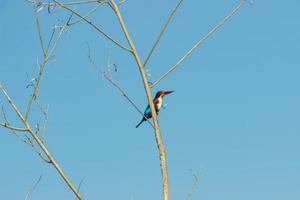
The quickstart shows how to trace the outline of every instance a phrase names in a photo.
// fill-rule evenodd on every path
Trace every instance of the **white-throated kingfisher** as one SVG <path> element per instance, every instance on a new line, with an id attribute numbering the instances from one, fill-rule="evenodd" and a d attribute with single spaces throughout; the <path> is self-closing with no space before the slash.
<path id="1" fill-rule="evenodd" d="M 163 104 L 163 97 L 174 92 L 175 91 L 168 91 L 160 90 L 162 91 L 158 91 L 155 96 L 153 100 L 153 101 L 155 108 L 157 114 L 158 114 Z M 136 126 L 137 129 L 143 122 L 148 120 L 148 119 L 152 118 L 152 115 L 151 110 L 149 105 L 148 105 L 145 110 L 144 115 L 144 116 L 140 122 Z"/>

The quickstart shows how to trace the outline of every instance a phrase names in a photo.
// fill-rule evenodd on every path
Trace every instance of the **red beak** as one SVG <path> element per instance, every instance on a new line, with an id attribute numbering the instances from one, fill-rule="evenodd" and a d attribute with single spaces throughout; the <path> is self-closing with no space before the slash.
<path id="1" fill-rule="evenodd" d="M 164 91 L 164 95 L 167 95 L 173 93 L 175 91 Z"/>

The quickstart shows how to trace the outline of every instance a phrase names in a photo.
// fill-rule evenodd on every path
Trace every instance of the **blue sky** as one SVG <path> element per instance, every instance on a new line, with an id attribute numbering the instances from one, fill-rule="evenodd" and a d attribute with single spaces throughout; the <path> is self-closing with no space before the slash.
<path id="1" fill-rule="evenodd" d="M 154 94 L 159 89 L 176 90 L 164 100 L 168 107 L 160 112 L 159 118 L 168 158 L 171 199 L 182 200 L 190 190 L 193 180 L 190 168 L 201 176 L 192 198 L 209 200 L 300 199 L 300 167 L 299 151 L 300 131 L 299 55 L 300 49 L 300 2 L 295 0 L 285 1 L 275 0 L 271 1 L 255 1 L 253 5 L 246 3 L 238 13 L 200 47 L 177 69 L 153 89 Z M 138 128 L 134 128 L 140 119 L 139 114 L 115 90 L 108 82 L 99 77 L 88 60 L 86 42 L 90 45 L 93 57 L 105 69 L 110 51 L 112 62 L 118 65 L 118 72 L 111 72 L 112 76 L 141 109 L 145 107 L 146 99 L 136 65 L 132 57 L 105 39 L 84 22 L 70 28 L 59 43 L 54 59 L 49 62 L 42 80 L 39 94 L 42 104 L 49 107 L 49 125 L 46 137 L 46 145 L 76 185 L 84 178 L 81 190 L 86 199 L 137 199 L 149 200 L 161 198 L 161 179 L 158 154 L 153 133 L 149 125 L 145 123 Z M 0 53 L 1 57 L 0 80 L 23 112 L 30 92 L 26 87 L 29 81 L 37 72 L 36 60 L 41 54 L 32 7 L 28 2 L 0 0 Z M 73 195 L 50 165 L 43 163 L 31 148 L 18 141 L 9 131 L 0 126 L 0 193 L 3 199 L 22 199 L 39 175 L 44 174 L 41 182 L 31 195 L 31 199 L 73 199 Z M 237 0 L 220 1 L 184 1 L 167 30 L 147 67 L 151 73 L 151 81 L 155 80 L 181 57 L 196 41 L 202 37 L 238 4 Z M 144 59 L 175 1 L 147 1 L 129 0 L 120 8 L 140 55 Z M 105 30 L 120 41 L 125 42 L 116 18 L 108 7 L 104 7 L 91 17 Z M 52 25 L 69 16 L 63 11 L 51 16 L 44 9 L 40 12 L 42 28 L 45 38 L 49 38 Z M 5 100 L 1 95 L 0 104 L 5 106 L 7 114 L 13 124 L 21 125 Z M 31 124 L 42 123 L 42 116 L 35 105 L 30 119 Z"/>

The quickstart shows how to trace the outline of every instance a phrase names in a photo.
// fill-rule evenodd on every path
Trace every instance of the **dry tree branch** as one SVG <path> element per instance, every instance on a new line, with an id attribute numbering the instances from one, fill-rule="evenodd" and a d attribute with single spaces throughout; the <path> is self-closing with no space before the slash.
<path id="1" fill-rule="evenodd" d="M 37 104 L 41 112 L 43 113 L 44 117 L 44 123 L 42 132 L 40 137 L 42 141 L 43 140 L 44 140 L 46 132 L 48 125 L 48 118 L 49 108 L 49 104 L 46 111 L 43 109 L 38 100 L 37 103 Z"/>
<path id="2" fill-rule="evenodd" d="M 32 147 L 34 151 L 38 154 L 41 159 L 47 163 L 50 163 L 49 160 L 48 160 L 43 156 L 41 152 L 40 153 L 36 147 L 35 147 L 33 139 L 26 135 L 28 134 L 24 133 L 26 134 L 23 134 L 25 138 L 23 138 L 16 133 L 16 131 L 21 132 L 29 132 L 29 130 L 28 128 L 22 129 L 9 126 L 9 125 L 9 123 L 6 115 L 4 109 L 4 107 L 2 107 L 2 111 L 4 120 L 6 121 L 5 124 L 8 125 L 8 126 L 3 126 L 11 130 L 12 134 L 14 134 L 17 138 L 19 140 Z"/>
<path id="3" fill-rule="evenodd" d="M 199 180 L 199 176 L 194 172 L 192 172 L 193 177 L 194 179 L 191 190 L 187 195 L 186 198 L 186 200 L 190 200 L 191 196 L 194 192 L 196 188 L 197 184 Z"/>
<path id="4" fill-rule="evenodd" d="M 144 113 L 140 110 L 136 104 L 131 99 L 117 83 L 111 78 L 102 70 L 98 67 L 96 63 L 93 59 L 90 52 L 90 48 L 88 44 L 88 57 L 91 63 L 100 75 L 105 78 L 108 82 L 112 84 L 113 86 L 121 96 L 123 96 L 141 115 L 143 117 L 145 117 Z M 146 121 L 154 128 L 153 124 L 148 120 Z"/>
<path id="5" fill-rule="evenodd" d="M 87 18 L 89 16 L 93 13 L 97 11 L 97 9 L 101 7 L 103 5 L 104 5 L 105 2 L 102 2 L 98 4 L 93 8 L 86 13 L 86 14 L 83 15 L 82 14 L 83 18 Z M 81 18 L 73 22 L 68 22 L 68 26 L 70 26 L 80 22 L 84 19 Z"/>
<path id="6" fill-rule="evenodd" d="M 24 132 L 29 131 L 25 128 L 21 128 L 9 125 L 7 122 L 0 122 L 0 126 L 2 126 L 9 129 L 16 131 Z"/>
<path id="7" fill-rule="evenodd" d="M 36 24 L 38 32 L 40 43 L 43 53 L 43 57 L 46 57 L 46 53 L 47 54 L 45 49 L 43 39 L 43 35 L 41 31 L 39 20 L 37 13 L 35 13 Z"/>
<path id="8" fill-rule="evenodd" d="M 39 97 L 37 94 L 36 97 L 35 101 L 41 113 L 43 114 L 44 118 L 44 123 L 42 132 L 40 138 L 42 140 L 44 139 L 48 125 L 48 118 L 49 110 L 49 106 L 48 104 L 46 111 L 43 107 L 40 102 Z"/>
<path id="9" fill-rule="evenodd" d="M 195 49 L 210 37 L 214 33 L 228 20 L 240 9 L 245 1 L 246 0 L 240 0 L 239 4 L 226 16 L 210 31 L 202 38 L 197 42 L 195 44 L 190 50 L 188 50 L 186 54 L 176 63 L 171 67 L 170 66 L 169 70 L 165 73 L 159 78 L 151 85 L 151 88 L 155 86 L 156 85 L 169 74 L 181 64 Z"/>
<path id="10" fill-rule="evenodd" d="M 14 103 L 10 97 L 7 93 L 2 84 L 1 82 L 0 85 L 0 89 L 4 95 L 6 99 L 7 99 L 9 103 L 12 107 L 18 116 L 22 121 L 25 125 L 27 129 L 28 128 L 27 125 L 28 124 L 27 121 L 20 111 Z M 25 123 L 26 121 L 26 125 Z"/>
<path id="11" fill-rule="evenodd" d="M 82 4 L 95 3 L 99 3 L 103 1 L 104 0 L 84 0 L 80 1 L 66 2 L 63 4 L 68 5 L 78 5 Z"/>
<path id="12" fill-rule="evenodd" d="M 34 140 L 39 146 L 48 159 L 49 160 L 43 160 L 53 165 L 54 167 L 65 182 L 73 192 L 78 198 L 78 199 L 83 200 L 83 198 L 76 188 L 70 180 L 63 171 L 62 169 L 56 161 L 54 157 L 52 156 L 43 142 L 37 135 L 31 127 L 26 118 L 22 114 L 19 109 L 11 98 L 6 91 L 1 83 L 0 84 L 0 89 L 7 100 L 14 110 L 25 126 L 33 139 L 31 140 L 30 138 L 30 141 Z M 38 152 L 36 148 L 33 148 L 38 154 L 41 158 L 43 158 L 41 153 Z M 31 143 L 32 147 L 34 147 L 33 143 Z"/>
<path id="13" fill-rule="evenodd" d="M 79 192 L 83 183 L 83 182 L 85 178 L 82 178 L 78 186 L 77 191 Z M 77 200 L 78 199 L 76 195 L 75 200 Z"/>
<path id="14" fill-rule="evenodd" d="M 43 37 L 41 32 L 39 20 L 37 14 L 36 15 L 36 24 L 40 41 L 40 44 L 42 48 L 43 54 L 43 60 L 42 64 L 39 64 L 38 62 L 39 68 L 39 72 L 37 78 L 35 78 L 35 81 L 33 90 L 28 102 L 26 109 L 25 119 L 29 119 L 28 118 L 31 108 L 33 101 L 36 97 L 39 85 L 43 72 L 44 71 L 47 60 L 47 53 L 44 47 Z"/>
<path id="15" fill-rule="evenodd" d="M 30 144 L 32 148 L 39 157 L 45 162 L 49 164 L 51 164 L 51 161 L 44 157 L 43 153 L 38 150 L 34 144 L 33 138 L 29 139 L 31 140 L 27 139 L 30 141 Z"/>
<path id="16" fill-rule="evenodd" d="M 30 145 L 30 143 L 28 139 L 28 135 L 27 137 L 26 133 L 23 135 L 27 138 L 25 139 L 18 134 L 17 133 L 16 131 L 23 132 L 27 132 L 29 130 L 25 128 L 20 128 L 11 126 L 6 115 L 4 108 L 4 107 L 3 105 L 1 111 L 3 116 L 3 117 L 5 121 L 4 123 L 1 123 L 1 127 L 2 126 L 6 128 L 10 129 L 11 133 L 16 136 L 16 138 L 22 142 L 24 142 L 26 144 Z"/>
<path id="17" fill-rule="evenodd" d="M 75 1 L 67 2 L 63 2 L 63 4 L 68 5 L 78 5 L 82 4 L 97 3 L 102 1 L 100 0 L 83 0 L 81 1 Z M 36 4 L 37 2 L 38 1 L 38 3 L 40 3 L 41 6 L 48 7 L 54 6 L 57 4 L 55 3 L 47 2 L 49 3 L 40 2 L 38 0 L 27 0 L 25 1 Z"/>
<path id="18" fill-rule="evenodd" d="M 129 52 L 131 52 L 131 50 L 127 47 L 123 45 L 117 41 L 112 38 L 112 37 L 102 30 L 96 25 L 91 21 L 86 18 L 77 12 L 73 9 L 62 3 L 56 0 L 52 0 L 56 3 L 63 8 L 74 14 L 86 22 L 90 25 L 100 33 L 103 35 L 112 42 L 121 48 Z"/>
<path id="19" fill-rule="evenodd" d="M 26 110 L 25 119 L 28 119 L 31 109 L 32 104 L 35 99 L 36 101 L 39 85 L 41 79 L 46 65 L 50 58 L 52 58 L 54 50 L 56 49 L 59 39 L 61 38 L 64 31 L 67 25 L 68 24 L 66 24 L 62 26 L 56 39 L 53 43 L 51 50 L 50 48 L 51 42 L 54 36 L 55 31 L 55 27 L 54 30 L 54 31 L 47 46 L 47 49 L 45 49 L 43 37 L 40 27 L 39 18 L 38 20 L 38 16 L 36 13 L 36 22 L 39 38 L 43 53 L 43 60 L 41 64 L 39 63 L 38 62 L 39 69 L 39 73 L 38 71 L 37 77 L 34 78 L 35 81 L 34 86 L 27 105 Z"/>
<path id="20" fill-rule="evenodd" d="M 50 47 L 55 34 L 56 30 L 57 29 L 53 28 L 49 41 L 48 40 L 47 51 Z"/>
<path id="21" fill-rule="evenodd" d="M 69 6 L 74 5 L 74 6 L 77 5 L 87 4 L 94 3 L 102 3 L 102 2 L 106 3 L 109 1 L 105 0 L 84 0 L 80 1 L 76 1 L 64 2 L 60 2 L 63 3 L 65 5 L 71 5 Z M 38 4 L 39 6 L 46 7 L 52 7 L 57 5 L 57 3 L 53 3 L 49 2 L 45 3 L 46 2 L 42 2 L 39 0 L 24 0 L 31 3 Z M 119 2 L 118 1 L 118 5 L 120 5 L 126 2 L 126 0 L 123 0 Z"/>
<path id="22" fill-rule="evenodd" d="M 142 63 L 134 44 L 128 31 L 122 16 L 117 5 L 114 0 L 110 0 L 110 3 L 117 17 L 124 34 L 130 46 L 131 50 L 131 52 L 137 64 L 143 83 L 148 102 L 150 107 L 154 125 L 154 129 L 157 146 L 159 150 L 160 158 L 160 163 L 162 176 L 163 188 L 163 200 L 168 200 L 169 198 L 169 189 L 168 178 L 167 167 L 166 154 L 165 149 L 160 131 L 157 115 L 154 105 L 152 96 L 150 88 L 146 74 Z"/>
<path id="23" fill-rule="evenodd" d="M 158 44 L 163 34 L 172 18 L 176 12 L 180 5 L 183 1 L 184 0 L 178 0 L 175 6 L 172 10 L 168 17 L 168 18 L 165 23 L 162 29 L 157 37 L 157 38 L 154 44 L 153 45 L 153 46 L 148 54 L 148 55 L 144 62 L 144 69 L 147 64 L 154 51 Z"/>
<path id="24" fill-rule="evenodd" d="M 24 200 L 28 200 L 30 195 L 34 190 L 40 182 L 42 178 L 43 175 L 41 174 L 38 179 L 32 187 L 32 188 L 29 189 L 26 195 Z"/>
<path id="25" fill-rule="evenodd" d="M 56 39 L 53 43 L 52 47 L 49 51 L 49 49 L 51 45 L 51 43 L 49 43 L 47 51 L 48 51 L 48 55 L 46 61 L 47 62 L 53 57 L 53 53 L 57 46 L 60 39 L 61 39 L 62 35 L 63 34 L 65 30 L 68 25 L 67 23 L 69 22 L 66 22 L 65 24 L 59 27 L 60 29 L 58 33 L 58 35 Z M 56 27 L 53 28 L 54 32 L 52 36 L 51 34 L 51 42 L 53 39 Z"/>

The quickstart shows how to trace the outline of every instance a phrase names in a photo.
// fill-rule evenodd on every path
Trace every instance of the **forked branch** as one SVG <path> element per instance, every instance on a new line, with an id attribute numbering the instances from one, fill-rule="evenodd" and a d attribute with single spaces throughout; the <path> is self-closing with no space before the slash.
<path id="1" fill-rule="evenodd" d="M 184 0 L 178 0 L 178 1 L 175 6 L 172 10 L 165 23 L 162 29 L 157 37 L 156 41 L 154 42 L 153 46 L 148 54 L 148 55 L 144 62 L 144 67 L 146 66 L 149 60 L 157 46 L 169 23 L 179 7 L 183 1 Z"/>
<path id="2" fill-rule="evenodd" d="M 42 151 L 46 156 L 48 160 L 48 162 L 45 158 L 42 160 L 46 161 L 54 166 L 57 171 L 66 183 L 78 198 L 78 199 L 83 200 L 83 198 L 76 188 L 70 180 L 63 171 L 62 169 L 51 154 L 50 153 L 47 148 L 43 142 L 37 135 L 33 129 L 31 127 L 27 120 L 20 111 L 12 99 L 8 94 L 1 83 L 0 84 L 0 89 L 7 100 L 17 114 L 20 119 L 26 128 L 33 139 L 39 146 Z M 41 153 L 37 152 L 39 156 L 42 156 Z M 32 147 L 34 147 L 33 143 L 31 143 Z M 36 150 L 36 148 L 33 149 Z"/>
<path id="3" fill-rule="evenodd" d="M 60 2 L 56 0 L 52 0 L 56 3 L 63 8 L 74 14 L 83 20 L 90 25 L 96 30 L 104 36 L 109 40 L 121 48 L 125 50 L 130 52 L 131 50 L 127 47 L 122 44 L 114 39 L 108 34 L 101 29 L 91 21 L 86 18 L 79 13 L 77 12 L 73 9 L 67 6 L 67 5 Z"/>
<path id="4" fill-rule="evenodd" d="M 239 4 L 226 16 L 210 31 L 202 38 L 196 42 L 194 46 L 184 54 L 184 55 L 179 61 L 169 68 L 170 69 L 166 72 L 151 85 L 151 88 L 155 86 L 156 85 L 180 65 L 196 48 L 204 42 L 223 25 L 227 21 L 236 13 L 239 11 L 245 1 L 246 0 L 240 0 Z"/>
<path id="5" fill-rule="evenodd" d="M 12 126 L 5 122 L 0 122 L 0 126 L 2 126 L 9 129 L 16 131 L 25 132 L 29 130 L 25 128 L 21 128 L 13 126 Z"/>

